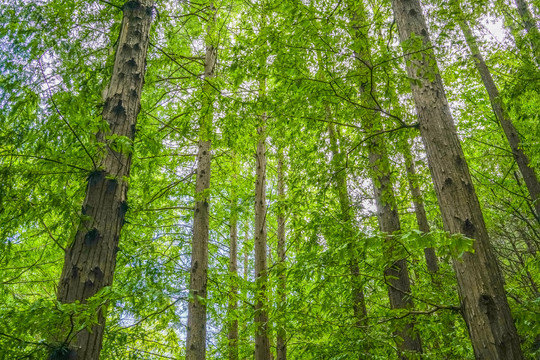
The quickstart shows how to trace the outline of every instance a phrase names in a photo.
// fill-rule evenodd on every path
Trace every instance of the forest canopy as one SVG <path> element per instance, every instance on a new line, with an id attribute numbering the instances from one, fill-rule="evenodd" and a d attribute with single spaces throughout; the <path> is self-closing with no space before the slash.
<path id="1" fill-rule="evenodd" d="M 540 358 L 540 0 L 245 0 L 77 0 L 0 0 L 0 359 L 230 359 L 461 359 L 518 360 Z"/>

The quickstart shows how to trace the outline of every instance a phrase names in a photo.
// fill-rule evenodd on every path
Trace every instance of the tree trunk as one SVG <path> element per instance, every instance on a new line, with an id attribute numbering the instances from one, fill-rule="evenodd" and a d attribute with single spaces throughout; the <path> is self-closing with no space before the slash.
<path id="1" fill-rule="evenodd" d="M 347 180 L 343 155 L 339 148 L 337 141 L 337 135 L 333 123 L 329 122 L 328 128 L 329 132 L 330 146 L 332 154 L 332 170 L 335 174 L 335 188 L 338 196 L 340 207 L 340 219 L 342 226 L 342 237 L 340 240 L 350 244 L 352 254 L 352 241 L 354 241 L 355 233 L 353 222 L 354 217 L 350 203 Z M 367 312 L 364 293 L 362 287 L 359 272 L 358 258 L 352 258 L 349 265 L 352 278 L 352 285 L 353 311 L 356 321 L 356 325 L 358 328 L 367 326 Z M 329 118 L 329 111 L 327 107 L 327 117 Z"/>
<path id="2" fill-rule="evenodd" d="M 267 282 L 267 257 L 266 253 L 267 243 L 266 214 L 266 158 L 265 127 L 263 126 L 258 129 L 259 139 L 257 146 L 256 159 L 256 175 L 255 198 L 255 227 L 254 231 L 255 259 L 255 279 L 256 283 L 255 306 L 255 360 L 270 360 L 270 345 L 268 337 L 268 317 L 266 309 L 267 298 L 266 294 Z"/>
<path id="3" fill-rule="evenodd" d="M 278 164 L 277 168 L 278 184 L 278 200 L 279 198 L 277 221 L 278 225 L 277 230 L 277 238 L 278 240 L 277 247 L 279 266 L 279 275 L 277 295 L 278 301 L 278 308 L 277 308 L 280 319 L 285 319 L 286 303 L 287 296 L 286 287 L 286 257 L 285 210 L 284 206 L 285 196 L 284 166 L 283 161 L 283 150 L 281 147 L 278 151 Z M 276 347 L 277 349 L 277 360 L 286 360 L 287 356 L 286 333 L 286 322 L 282 320 L 278 322 Z"/>
<path id="4" fill-rule="evenodd" d="M 519 15 L 522 21 L 524 27 L 527 33 L 528 38 L 531 45 L 531 49 L 537 65 L 540 65 L 540 32 L 527 4 L 526 0 L 515 0 L 516 7 Z"/>
<path id="5" fill-rule="evenodd" d="M 215 9 L 212 2 L 209 6 L 209 20 L 207 32 L 202 106 L 199 118 L 199 137 L 195 193 L 195 204 L 190 279 L 190 300 L 188 306 L 188 317 L 186 347 L 186 360 L 205 360 L 206 351 L 205 347 L 206 341 L 206 307 L 205 303 L 207 296 L 208 243 L 209 237 L 209 193 L 211 173 L 211 139 L 213 115 L 214 89 L 210 82 L 214 76 L 214 72 L 216 61 L 216 49 L 213 44 L 213 28 L 215 16 Z"/>
<path id="6" fill-rule="evenodd" d="M 517 163 L 532 200 L 536 213 L 536 217 L 540 216 L 540 183 L 533 168 L 531 168 L 529 159 L 522 149 L 519 135 L 505 108 L 497 87 L 478 47 L 477 42 L 467 22 L 463 18 L 463 12 L 457 3 L 458 16 L 459 16 L 458 22 L 466 39 L 468 45 L 476 67 L 480 74 L 491 103 L 493 111 L 503 130 L 510 145 L 514 159 Z"/>
<path id="7" fill-rule="evenodd" d="M 400 221 L 390 176 L 390 164 L 381 138 L 377 136 L 371 138 L 368 144 L 369 160 L 372 170 L 374 193 L 380 230 L 390 236 L 386 240 L 387 251 L 386 256 L 390 259 L 394 258 L 393 252 L 395 245 L 391 235 L 401 230 Z M 399 259 L 386 269 L 384 273 L 388 286 L 390 305 L 392 309 L 412 309 L 414 304 L 410 295 L 411 291 L 406 259 Z M 421 341 L 414 329 L 414 321 L 410 320 L 403 327 L 395 332 L 404 342 L 397 341 L 400 352 L 400 359 L 408 359 L 406 352 L 422 353 Z M 369 133 L 373 131 L 373 127 L 366 120 L 363 125 Z"/>
<path id="8" fill-rule="evenodd" d="M 237 184 L 237 171 L 236 156 L 233 152 L 232 158 L 233 176 L 231 187 L 231 205 L 230 228 L 230 249 L 229 266 L 230 288 L 228 308 L 229 329 L 228 336 L 229 360 L 238 360 L 238 325 L 237 310 L 238 306 L 237 265 L 237 254 L 238 232 L 237 219 L 238 221 L 238 212 L 237 208 L 238 204 L 238 197 L 236 192 Z"/>
<path id="9" fill-rule="evenodd" d="M 145 72 L 146 60 L 154 2 L 150 0 L 127 1 L 123 7 L 123 17 L 111 80 L 105 94 L 105 101 L 102 117 L 109 124 L 110 133 L 97 133 L 98 140 L 107 144 L 103 157 L 94 172 L 89 175 L 85 198 L 82 208 L 82 215 L 86 218 L 80 224 L 73 242 L 66 250 L 64 264 L 58 288 L 57 299 L 63 303 L 84 302 L 106 286 L 112 286 L 119 240 L 127 208 L 127 178 L 130 172 L 131 154 L 115 151 L 114 141 L 107 140 L 107 136 L 112 135 L 127 137 L 133 144 Z M 105 321 L 104 309 L 100 309 L 98 315 L 98 324 L 92 326 L 91 331 L 83 330 L 78 333 L 74 344 L 70 344 L 70 358 L 83 360 L 98 359 L 102 345 Z"/>
<path id="10" fill-rule="evenodd" d="M 390 177 L 391 169 L 382 136 L 372 136 L 367 143 L 375 199 L 380 230 L 388 235 L 386 242 L 387 252 L 385 256 L 392 259 L 395 245 L 391 235 L 401 230 L 398 212 Z M 377 111 L 378 105 L 371 95 L 375 93 L 375 85 L 372 81 L 371 53 L 369 48 L 368 17 L 361 1 L 351 9 L 353 27 L 355 31 L 355 55 L 359 62 L 358 68 L 360 84 L 360 100 L 367 108 L 375 109 L 363 111 L 361 118 L 363 127 L 368 135 L 372 135 L 382 129 L 379 116 Z M 391 309 L 412 309 L 414 304 L 410 295 L 411 291 L 406 259 L 398 259 L 384 271 L 385 278 L 388 284 L 388 292 Z M 402 328 L 395 331 L 398 338 L 398 349 L 400 359 L 407 359 L 407 352 L 421 354 L 422 350 L 421 340 L 414 329 L 414 320 L 409 320 Z"/>
<path id="11" fill-rule="evenodd" d="M 474 240 L 474 253 L 467 253 L 459 260 L 454 261 L 463 314 L 467 324 L 475 353 L 477 359 L 510 360 L 523 358 L 516 329 L 510 311 L 503 287 L 503 279 L 491 246 L 479 203 L 472 182 L 446 98 L 443 86 L 431 45 L 425 20 L 419 0 L 393 0 L 392 4 L 404 54 L 415 52 L 414 56 L 406 55 L 407 70 L 419 120 L 419 124 L 444 224 L 445 230 L 453 234 L 460 233 Z M 422 49 L 426 49 L 421 53 L 417 52 Z"/>
<path id="12" fill-rule="evenodd" d="M 412 152 L 407 139 L 403 139 L 404 150 L 403 155 L 404 155 L 409 187 L 412 197 L 416 217 L 419 230 L 425 233 L 430 233 L 430 228 L 424 205 L 422 193 L 419 186 Z M 425 248 L 424 251 L 427 268 L 430 274 L 435 274 L 438 270 L 438 260 L 434 248 Z"/>

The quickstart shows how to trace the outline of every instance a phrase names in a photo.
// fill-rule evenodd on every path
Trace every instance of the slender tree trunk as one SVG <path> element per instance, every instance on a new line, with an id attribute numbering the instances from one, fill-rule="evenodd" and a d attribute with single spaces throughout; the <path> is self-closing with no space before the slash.
<path id="1" fill-rule="evenodd" d="M 404 150 L 403 155 L 404 155 L 408 181 L 412 197 L 416 217 L 419 230 L 425 233 L 430 233 L 430 228 L 424 205 L 422 193 L 419 186 L 413 156 L 410 145 L 406 139 L 403 140 Z M 425 248 L 424 253 L 428 271 L 432 274 L 438 273 L 438 260 L 434 248 Z"/>
<path id="2" fill-rule="evenodd" d="M 238 212 L 237 208 L 238 204 L 237 187 L 237 172 L 236 155 L 233 153 L 231 161 L 233 166 L 233 178 L 231 186 L 231 205 L 230 228 L 230 247 L 229 266 L 230 288 L 228 308 L 229 330 L 228 334 L 229 360 L 238 360 L 238 324 L 237 311 L 238 305 L 237 266 L 237 254 L 238 232 L 237 219 L 238 221 Z"/>
<path id="3" fill-rule="evenodd" d="M 493 111 L 503 130 L 510 145 L 514 159 L 517 163 L 534 205 L 537 216 L 540 216 L 540 183 L 535 173 L 535 171 L 530 165 L 529 159 L 522 149 L 519 135 L 505 108 L 497 87 L 479 49 L 476 39 L 471 30 L 467 22 L 463 19 L 464 16 L 459 4 L 456 3 L 459 17 L 458 21 L 466 40 L 475 63 L 488 94 L 492 107 Z"/>
<path id="4" fill-rule="evenodd" d="M 195 193 L 195 203 L 190 280 L 190 300 L 188 306 L 188 317 L 186 347 L 186 360 L 204 360 L 206 355 L 206 311 L 208 256 L 209 226 L 209 193 L 211 173 L 211 140 L 213 116 L 214 89 L 210 82 L 214 77 L 214 72 L 216 61 L 216 48 L 214 47 L 213 30 L 215 15 L 215 9 L 212 2 L 209 6 L 209 21 L 207 30 L 202 107 L 199 118 L 199 137 Z"/>
<path id="5" fill-rule="evenodd" d="M 395 245 L 391 235 L 401 230 L 401 226 L 394 194 L 392 187 L 390 173 L 390 164 L 381 138 L 377 136 L 370 139 L 368 144 L 369 160 L 372 170 L 374 193 L 380 230 L 390 235 L 386 241 L 388 249 L 386 255 L 390 258 L 394 258 L 393 252 Z M 414 304 L 410 295 L 411 291 L 406 259 L 399 259 L 384 271 L 388 285 L 388 291 L 391 309 L 412 309 Z M 398 347 L 400 351 L 400 359 L 408 359 L 407 352 L 422 353 L 422 347 L 420 339 L 414 328 L 414 321 L 411 320 L 405 324 L 403 328 L 394 332 L 404 341 L 398 341 Z M 364 120 L 364 126 L 368 133 L 373 133 L 373 127 Z"/>
<path id="6" fill-rule="evenodd" d="M 418 115 L 421 134 L 423 139 L 442 216 L 445 230 L 453 234 L 460 233 L 474 240 L 474 253 L 467 253 L 459 260 L 454 261 L 463 314 L 470 334 L 475 354 L 477 359 L 504 360 L 523 359 L 519 338 L 510 311 L 503 287 L 503 279 L 491 246 L 480 207 L 446 98 L 442 82 L 431 45 L 425 20 L 419 0 L 392 0 L 394 13 L 405 55 L 414 52 L 414 56 L 406 55 L 407 70 Z M 418 50 L 425 49 L 420 56 Z"/>
<path id="7" fill-rule="evenodd" d="M 354 215 L 351 207 L 345 168 L 344 158 L 342 153 L 339 148 L 337 141 L 337 134 L 333 123 L 329 122 L 328 128 L 329 132 L 330 144 L 332 155 L 333 170 L 335 173 L 335 187 L 339 199 L 340 209 L 340 217 L 343 231 L 341 240 L 350 244 L 352 254 L 352 241 L 354 241 L 355 234 L 353 222 Z M 367 327 L 367 312 L 364 293 L 362 287 L 359 271 L 358 259 L 355 257 L 351 260 L 349 265 L 352 277 L 352 284 L 353 311 L 356 321 L 356 327 Z M 329 119 L 329 109 L 327 109 L 327 116 Z"/>
<path id="8" fill-rule="evenodd" d="M 256 160 L 255 211 L 255 232 L 254 236 L 255 250 L 255 279 L 256 283 L 255 306 L 255 360 L 270 360 L 270 345 L 268 337 L 268 316 L 266 310 L 267 298 L 266 294 L 267 284 L 267 257 L 266 253 L 267 243 L 266 212 L 266 158 L 265 127 L 261 126 L 258 130 L 259 140 L 257 145 Z"/>
<path id="9" fill-rule="evenodd" d="M 522 24 L 526 31 L 533 55 L 537 64 L 540 65 L 540 32 L 536 22 L 527 4 L 526 0 L 515 0 L 517 10 L 522 22 Z"/>
<path id="10" fill-rule="evenodd" d="M 390 176 L 391 170 L 382 136 L 373 136 L 367 143 L 377 210 L 377 214 L 380 230 L 388 234 L 387 243 L 387 257 L 394 258 L 393 253 L 395 245 L 391 236 L 401 230 L 400 222 Z M 360 102 L 375 110 L 379 107 L 371 95 L 376 93 L 372 77 L 371 55 L 369 47 L 368 19 L 363 4 L 359 1 L 351 10 L 353 27 L 355 31 L 356 45 L 354 49 L 356 57 L 359 61 L 358 69 L 360 81 Z M 388 285 L 388 292 L 391 309 L 413 309 L 414 304 L 410 295 L 411 291 L 406 259 L 398 259 L 383 272 Z M 421 354 L 422 350 L 421 340 L 414 329 L 414 321 L 410 320 L 400 329 L 394 332 L 402 341 L 398 339 L 399 359 L 408 359 L 407 352 Z M 374 134 L 378 131 L 381 124 L 378 112 L 374 111 L 364 111 L 362 115 L 362 125 L 367 134 Z"/>
<path id="11" fill-rule="evenodd" d="M 98 140 L 107 144 L 103 157 L 94 172 L 89 175 L 85 198 L 82 208 L 82 215 L 86 218 L 80 224 L 72 244 L 66 249 L 65 260 L 58 288 L 57 299 L 63 303 L 84 302 L 106 286 L 112 286 L 119 240 L 127 208 L 127 178 L 130 172 L 131 155 L 113 150 L 114 144 L 107 140 L 108 135 L 124 136 L 134 141 L 137 117 L 140 110 L 140 102 L 145 73 L 146 60 L 154 1 L 150 0 L 127 1 L 123 7 L 123 16 L 113 70 L 110 82 L 105 94 L 105 101 L 102 117 L 109 124 L 110 133 L 97 133 Z M 98 315 L 98 324 L 92 326 L 91 331 L 83 330 L 78 333 L 74 344 L 70 344 L 69 358 L 85 360 L 98 360 L 102 345 L 105 321 L 104 309 L 100 309 Z"/>
<path id="12" fill-rule="evenodd" d="M 277 295 L 278 301 L 278 312 L 280 320 L 278 320 L 277 337 L 276 345 L 277 347 L 277 360 L 286 360 L 287 356 L 286 333 L 286 322 L 281 319 L 285 319 L 286 303 L 287 296 L 286 287 L 286 239 L 285 228 L 286 224 L 284 203 L 285 199 L 285 188 L 283 156 L 283 150 L 281 147 L 278 151 L 278 165 L 277 169 L 278 181 L 278 196 L 279 202 L 277 220 L 278 225 L 277 232 L 277 238 L 278 240 L 277 247 L 279 266 L 279 275 Z"/>

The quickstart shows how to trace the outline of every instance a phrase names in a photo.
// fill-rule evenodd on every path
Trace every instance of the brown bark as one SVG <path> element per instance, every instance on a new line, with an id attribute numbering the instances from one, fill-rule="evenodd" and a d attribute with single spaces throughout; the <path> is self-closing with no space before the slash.
<path id="1" fill-rule="evenodd" d="M 409 187 L 412 197 L 413 204 L 415 209 L 415 213 L 419 230 L 425 233 L 430 233 L 430 228 L 424 205 L 422 193 L 419 186 L 412 152 L 408 141 L 404 138 L 404 150 L 403 155 L 404 155 Z M 438 260 L 434 248 L 425 248 L 424 253 L 428 271 L 432 274 L 438 273 Z"/>
<path id="2" fill-rule="evenodd" d="M 207 31 L 202 108 L 199 117 L 199 137 L 195 193 L 195 209 L 194 213 L 190 281 L 190 300 L 188 306 L 188 317 L 186 347 L 186 360 L 204 360 L 206 353 L 206 311 L 208 256 L 209 224 L 209 193 L 211 174 L 211 139 L 213 116 L 213 105 L 214 99 L 213 88 L 210 82 L 214 77 L 214 73 L 216 61 L 216 49 L 213 44 L 212 34 L 215 15 L 215 8 L 211 2 L 209 8 L 210 19 Z"/>
<path id="3" fill-rule="evenodd" d="M 123 17 L 111 80 L 105 94 L 105 101 L 102 117 L 109 124 L 110 132 L 97 134 L 98 140 L 108 144 L 97 169 L 89 175 L 85 198 L 82 208 L 82 214 L 85 218 L 80 224 L 73 242 L 66 250 L 64 264 L 57 292 L 58 300 L 64 303 L 84 302 L 106 286 L 112 285 L 119 239 L 127 208 L 127 178 L 130 172 L 131 154 L 114 151 L 115 145 L 106 139 L 109 134 L 126 137 L 133 141 L 135 134 L 137 117 L 140 110 L 140 102 L 145 73 L 146 59 L 153 8 L 153 0 L 127 1 L 123 7 Z M 98 324 L 92 326 L 91 331 L 83 330 L 78 333 L 74 344 L 70 344 L 71 358 L 98 360 L 102 345 L 105 319 L 104 309 L 100 309 L 98 316 Z"/>
<path id="4" fill-rule="evenodd" d="M 278 149 L 278 164 L 277 168 L 278 184 L 278 197 L 279 201 L 277 219 L 277 238 L 278 240 L 277 247 L 279 266 L 279 276 L 277 293 L 278 303 L 277 308 L 280 320 L 279 321 L 277 331 L 276 350 L 276 360 L 286 360 L 287 356 L 286 331 L 286 322 L 281 320 L 281 319 L 285 318 L 285 310 L 287 296 L 286 287 L 286 239 L 285 228 L 286 224 L 284 204 L 285 196 L 284 163 L 283 165 L 283 149 Z"/>
<path id="5" fill-rule="evenodd" d="M 409 54 L 415 52 L 414 56 L 406 55 L 407 70 L 419 120 L 419 124 L 444 224 L 445 230 L 453 234 L 460 233 L 474 240 L 474 253 L 465 253 L 461 259 L 454 261 L 463 314 L 467 325 L 477 359 L 510 360 L 523 358 L 516 329 L 510 311 L 503 287 L 503 279 L 491 246 L 478 199 L 475 192 L 446 97 L 431 45 L 425 20 L 419 0 L 393 0 L 392 5 L 404 53 Z"/>
<path id="6" fill-rule="evenodd" d="M 332 160 L 335 182 L 335 188 L 338 196 L 340 207 L 340 219 L 342 226 L 342 236 L 341 240 L 349 244 L 352 252 L 352 244 L 355 234 L 353 222 L 354 215 L 351 207 L 346 174 L 345 169 L 345 164 L 343 155 L 339 148 L 337 141 L 337 135 L 333 123 L 329 122 L 328 130 L 329 130 L 330 147 L 332 154 Z M 352 280 L 353 313 L 355 317 L 357 327 L 364 327 L 368 325 L 367 320 L 367 310 L 365 302 L 365 298 L 361 283 L 359 267 L 357 258 L 350 259 L 349 267 L 351 272 Z"/>
<path id="7" fill-rule="evenodd" d="M 521 173 L 532 200 L 537 216 L 540 216 L 540 183 L 533 168 L 531 168 L 529 159 L 522 149 L 519 135 L 505 107 L 497 87 L 478 47 L 477 41 L 468 24 L 463 18 L 463 14 L 458 4 L 457 10 L 459 11 L 459 17 L 458 22 L 466 39 L 468 45 L 476 67 L 479 72 L 489 97 L 493 111 L 503 130 L 510 146 L 514 160 L 515 160 Z"/>
<path id="8" fill-rule="evenodd" d="M 268 317 L 266 309 L 267 298 L 266 294 L 267 284 L 267 257 L 266 253 L 267 243 L 266 212 L 266 157 L 265 128 L 261 126 L 258 130 L 259 138 L 256 155 L 256 173 L 255 196 L 255 227 L 254 231 L 255 263 L 255 280 L 256 284 L 255 305 L 255 360 L 270 360 L 270 345 L 268 335 Z"/>
<path id="9" fill-rule="evenodd" d="M 233 167 L 233 178 L 231 188 L 231 205 L 230 228 L 230 247 L 229 266 L 230 288 L 228 303 L 228 313 L 229 325 L 228 340 L 229 360 L 238 360 L 238 325 L 237 312 L 238 306 L 237 265 L 238 221 L 238 213 L 237 209 L 238 203 L 238 197 L 236 192 L 237 182 L 236 158 L 234 153 L 231 160 Z"/>
<path id="10" fill-rule="evenodd" d="M 393 254 L 395 245 L 391 235 L 401 230 L 400 222 L 390 176 L 391 170 L 382 136 L 373 136 L 367 143 L 379 226 L 381 231 L 388 234 L 385 247 L 387 247 L 385 256 L 391 259 L 396 258 Z M 359 1 L 351 11 L 353 28 L 355 32 L 356 45 L 354 51 L 359 63 L 358 67 L 360 86 L 360 100 L 368 108 L 376 110 L 378 106 L 372 95 L 375 91 L 375 85 L 372 81 L 371 53 L 369 47 L 368 19 L 363 4 Z M 411 291 L 406 259 L 400 259 L 393 262 L 384 272 L 385 278 L 388 285 L 388 292 L 391 309 L 413 309 L 414 304 L 410 295 Z M 408 359 L 408 353 L 422 354 L 422 348 L 421 341 L 414 329 L 414 321 L 411 319 L 394 332 L 398 337 L 398 350 L 400 359 Z M 367 134 L 373 134 L 382 129 L 378 112 L 369 110 L 362 113 L 362 126 Z"/>
<path id="11" fill-rule="evenodd" d="M 391 259 L 395 257 L 393 253 L 395 247 L 391 235 L 400 231 L 401 227 L 390 175 L 390 165 L 381 137 L 372 137 L 368 144 L 369 160 L 372 170 L 374 193 L 380 230 L 390 235 L 386 241 L 387 251 L 385 255 Z M 411 291 L 406 259 L 398 259 L 384 271 L 385 278 L 388 284 L 388 292 L 391 309 L 412 309 L 414 304 L 410 295 Z M 414 321 L 410 320 L 400 329 L 394 332 L 404 341 L 398 341 L 398 347 L 400 351 L 399 359 L 408 359 L 407 352 L 423 353 L 420 339 L 414 328 Z M 364 126 L 368 132 L 373 132 L 373 127 L 365 121 Z"/>

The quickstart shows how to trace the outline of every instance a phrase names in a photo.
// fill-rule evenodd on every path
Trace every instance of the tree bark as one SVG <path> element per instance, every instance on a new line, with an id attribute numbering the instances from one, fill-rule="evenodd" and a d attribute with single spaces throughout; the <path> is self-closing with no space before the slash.
<path id="1" fill-rule="evenodd" d="M 463 314 L 470 334 L 476 359 L 504 360 L 523 359 L 519 339 L 510 311 L 503 287 L 503 279 L 491 246 L 478 199 L 475 192 L 446 97 L 431 45 L 425 20 L 419 0 L 392 0 L 393 9 L 407 63 L 407 70 L 419 120 L 420 130 L 426 150 L 429 164 L 444 224 L 445 230 L 453 234 L 459 233 L 474 240 L 474 253 L 465 253 L 461 259 L 454 261 Z M 415 52 L 414 56 L 406 55 Z"/>
<path id="2" fill-rule="evenodd" d="M 391 169 L 382 136 L 372 136 L 367 143 L 372 180 L 380 230 L 388 235 L 386 242 L 386 256 L 392 260 L 395 245 L 391 235 L 402 230 L 390 177 Z M 380 118 L 377 111 L 378 105 L 372 95 L 375 91 L 375 85 L 372 81 L 371 53 L 369 47 L 368 19 L 363 4 L 359 1 L 351 10 L 352 25 L 355 32 L 356 43 L 354 48 L 355 56 L 359 61 L 360 102 L 372 110 L 362 111 L 362 126 L 368 135 L 372 135 L 382 129 Z M 392 265 L 385 269 L 384 273 L 387 284 L 391 309 L 413 309 L 414 304 L 410 295 L 411 291 L 406 259 L 395 260 Z M 414 329 L 414 320 L 408 320 L 401 329 L 397 329 L 394 333 L 398 336 L 398 350 L 400 359 L 408 359 L 408 353 L 422 354 L 422 347 L 420 338 Z"/>
<path id="3" fill-rule="evenodd" d="M 464 15 L 458 3 L 457 5 L 458 14 L 458 23 L 465 37 L 476 66 L 488 94 L 493 111 L 505 134 L 511 149 L 513 157 L 516 162 L 521 173 L 532 200 L 536 213 L 536 217 L 540 216 L 540 183 L 535 173 L 535 171 L 530 165 L 529 159 L 522 149 L 519 134 L 507 112 L 495 83 L 479 49 L 476 39 L 471 30 L 468 24 L 464 19 Z"/>
<path id="4" fill-rule="evenodd" d="M 283 154 L 283 148 L 278 149 L 278 164 L 277 168 L 278 184 L 278 197 L 279 201 L 277 219 L 277 238 L 278 240 L 277 247 L 279 266 L 279 274 L 277 294 L 278 303 L 277 308 L 280 319 L 285 319 L 287 293 L 286 290 L 286 239 L 285 229 L 286 223 L 284 203 L 285 199 L 285 188 Z M 277 347 L 276 355 L 277 360 L 286 360 L 287 356 L 286 331 L 286 321 L 280 320 L 278 322 L 276 347 Z"/>
<path id="5" fill-rule="evenodd" d="M 370 139 L 368 143 L 369 161 L 372 171 L 374 193 L 380 230 L 389 235 L 386 241 L 387 250 L 386 256 L 391 259 L 395 257 L 393 254 L 395 245 L 391 235 L 400 231 L 401 227 L 390 175 L 390 164 L 381 138 L 377 136 Z M 410 295 L 411 291 L 406 259 L 398 259 L 384 271 L 385 278 L 388 284 L 388 292 L 391 309 L 411 309 L 415 307 Z M 399 355 L 400 359 L 408 359 L 407 352 L 422 353 L 421 341 L 414 329 L 414 321 L 411 320 L 394 333 L 404 341 L 398 341 Z M 373 126 L 364 120 L 364 126 L 368 133 L 373 133 Z"/>
<path id="6" fill-rule="evenodd" d="M 353 222 L 354 217 L 350 201 L 344 159 L 337 142 L 337 134 L 333 123 L 329 122 L 328 128 L 330 143 L 330 147 L 332 154 L 332 169 L 335 174 L 335 188 L 338 196 L 340 207 L 340 221 L 342 225 L 342 237 L 340 240 L 350 244 L 352 254 L 352 241 L 354 241 L 355 234 Z M 358 328 L 367 326 L 367 310 L 365 302 L 365 298 L 361 283 L 358 259 L 355 257 L 350 260 L 349 267 L 351 272 L 352 280 L 353 313 L 356 320 L 356 325 Z M 329 111 L 327 108 L 327 117 L 329 117 Z"/>
<path id="7" fill-rule="evenodd" d="M 238 212 L 237 208 L 238 204 L 238 198 L 236 190 L 237 186 L 237 171 L 236 156 L 233 152 L 232 158 L 233 176 L 231 187 L 231 205 L 230 228 L 230 246 L 229 267 L 230 289 L 228 304 L 228 311 L 229 327 L 228 338 L 229 360 L 238 360 L 238 322 L 237 313 L 238 305 L 237 266 L 238 224 Z"/>
<path id="8" fill-rule="evenodd" d="M 261 126 L 258 130 L 259 138 L 256 155 L 256 173 L 255 196 L 255 232 L 254 236 L 255 258 L 255 280 L 256 284 L 255 305 L 255 360 L 270 360 L 270 345 L 268 335 L 268 317 L 266 309 L 267 301 L 266 291 L 267 287 L 267 257 L 266 253 L 267 243 L 266 212 L 266 158 L 265 127 Z"/>
<path id="9" fill-rule="evenodd" d="M 422 193 L 419 186 L 412 152 L 407 139 L 403 139 L 404 150 L 403 155 L 404 155 L 408 181 L 413 203 L 415 209 L 415 213 L 419 230 L 425 233 L 430 233 L 430 228 L 424 205 Z M 438 260 L 434 248 L 425 248 L 424 251 L 427 268 L 430 274 L 435 274 L 438 270 Z"/>
<path id="10" fill-rule="evenodd" d="M 190 279 L 190 300 L 188 306 L 188 317 L 186 347 L 186 360 L 204 360 L 206 355 L 206 312 L 207 284 L 208 256 L 209 224 L 209 193 L 211 174 L 211 138 L 213 118 L 214 88 L 210 82 L 215 77 L 214 73 L 216 61 L 216 50 L 214 46 L 213 29 L 215 18 L 215 9 L 212 2 L 209 6 L 209 21 L 207 30 L 202 107 L 199 117 L 199 137 L 195 193 L 195 204 Z"/>
<path id="11" fill-rule="evenodd" d="M 106 286 L 112 285 L 120 235 L 127 210 L 127 178 L 130 172 L 131 162 L 131 153 L 116 151 L 115 142 L 107 139 L 108 135 L 127 137 L 133 144 L 145 72 L 146 60 L 154 2 L 150 0 L 127 1 L 123 7 L 123 16 L 111 79 L 105 94 L 105 101 L 102 117 L 109 124 L 110 132 L 97 134 L 97 139 L 107 144 L 106 149 L 99 165 L 89 176 L 85 199 L 82 208 L 82 214 L 85 218 L 80 224 L 72 244 L 66 249 L 65 260 L 57 292 L 57 299 L 63 303 L 84 302 Z M 98 315 L 98 324 L 93 325 L 91 331 L 84 329 L 77 334 L 74 344 L 70 344 L 70 358 L 85 360 L 98 360 L 102 345 L 105 321 L 104 309 L 100 309 Z"/>

